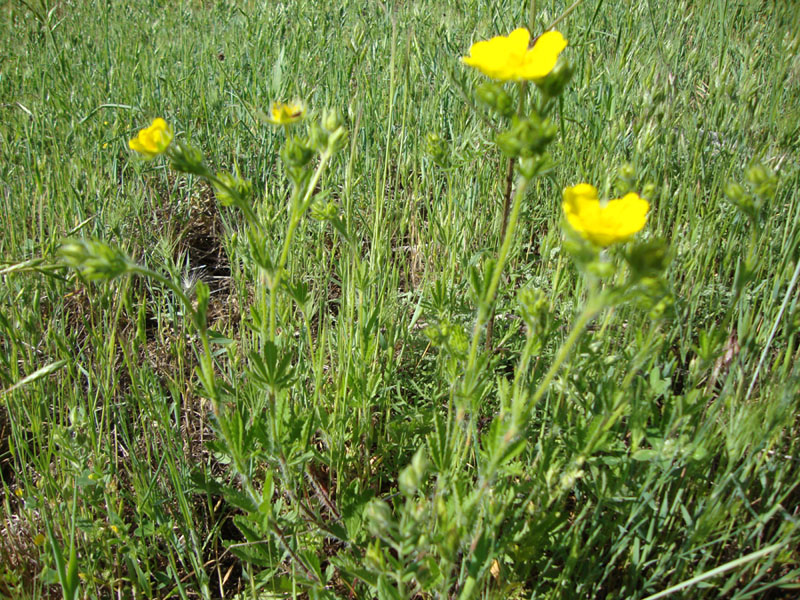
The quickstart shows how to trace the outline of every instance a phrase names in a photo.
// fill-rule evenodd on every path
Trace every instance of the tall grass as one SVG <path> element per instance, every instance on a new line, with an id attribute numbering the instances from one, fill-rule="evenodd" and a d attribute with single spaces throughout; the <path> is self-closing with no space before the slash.
<path id="1" fill-rule="evenodd" d="M 575 74 L 559 108 L 560 135 L 551 148 L 554 169 L 528 187 L 518 233 L 497 296 L 493 352 L 480 355 L 481 376 L 469 395 L 474 415 L 454 456 L 457 395 L 465 367 L 459 348 L 472 329 L 476 303 L 469 276 L 497 252 L 507 162 L 492 145 L 493 131 L 467 104 L 477 78 L 457 61 L 472 43 L 528 22 L 528 2 L 135 2 L 31 2 L 4 2 L 0 22 L 0 178 L 2 182 L 0 322 L 0 473 L 4 491 L 0 543 L 0 594 L 15 598 L 68 597 L 210 598 L 327 597 L 647 598 L 672 589 L 675 598 L 792 598 L 800 585 L 798 402 L 800 395 L 798 328 L 800 17 L 790 2 L 583 2 L 562 24 Z M 265 280 L 248 256 L 243 214 L 220 205 L 204 181 L 131 157 L 126 141 L 156 116 L 163 116 L 218 169 L 237 170 L 254 185 L 254 209 L 265 228 L 265 247 L 280 248 L 286 229 L 290 187 L 279 154 L 285 135 L 259 121 L 271 101 L 298 97 L 316 111 L 335 106 L 345 114 L 350 137 L 319 182 L 338 209 L 347 239 L 324 221 L 305 219 L 295 232 L 285 274 L 301 301 L 284 298 L 277 305 L 278 344 L 266 344 Z M 564 251 L 560 202 L 562 187 L 590 180 L 611 198 L 624 184 L 618 168 L 629 164 L 628 179 L 651 192 L 647 236 L 667 239 L 673 260 L 666 274 L 672 299 L 655 311 L 629 302 L 593 318 L 539 402 L 527 408 L 518 444 L 500 457 L 515 389 L 533 396 L 591 291 Z M 95 283 L 64 267 L 55 254 L 67 238 L 102 239 L 194 297 L 199 281 L 209 286 L 208 320 L 227 442 L 197 373 L 204 354 L 189 312 L 173 289 L 150 277 Z M 777 185 L 756 226 L 725 197 L 730 182 L 746 185 L 756 163 L 777 173 Z M 537 340 L 517 314 L 519 290 L 540 289 L 547 315 Z M 258 380 L 256 359 L 286 363 L 290 375 L 277 392 Z M 537 27 L 541 31 L 567 7 L 563 2 L 539 1 Z M 450 165 L 443 169 L 430 158 L 429 133 L 441 139 Z M 243 482 L 249 482 L 263 502 L 254 506 Z"/>

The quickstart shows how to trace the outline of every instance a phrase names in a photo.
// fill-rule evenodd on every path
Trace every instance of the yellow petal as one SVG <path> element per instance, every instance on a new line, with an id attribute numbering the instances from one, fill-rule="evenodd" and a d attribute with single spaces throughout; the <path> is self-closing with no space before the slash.
<path id="1" fill-rule="evenodd" d="M 517 28 L 509 34 L 506 40 L 508 51 L 509 53 L 522 56 L 527 52 L 530 40 L 530 34 L 528 30 L 524 28 Z"/>
<path id="2" fill-rule="evenodd" d="M 521 70 L 521 78 L 535 80 L 543 79 L 553 70 L 560 54 L 567 46 L 567 42 L 561 33 L 557 31 L 551 31 L 543 34 L 537 39 L 533 47 L 527 53 L 524 60 L 524 64 Z"/>
<path id="3" fill-rule="evenodd" d="M 581 184 L 563 190 L 563 208 L 567 221 L 574 230 L 586 239 L 599 246 L 605 247 L 617 243 L 625 241 L 644 227 L 649 209 L 649 203 L 634 193 L 626 194 L 623 198 L 613 199 L 602 207 L 598 199 L 596 187 L 587 184 Z"/>

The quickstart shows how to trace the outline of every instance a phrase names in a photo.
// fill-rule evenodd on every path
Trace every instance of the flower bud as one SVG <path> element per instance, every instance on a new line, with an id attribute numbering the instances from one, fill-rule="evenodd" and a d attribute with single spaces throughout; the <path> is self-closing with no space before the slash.
<path id="1" fill-rule="evenodd" d="M 740 203 L 745 197 L 746 195 L 744 188 L 740 184 L 732 182 L 726 186 L 725 193 L 730 201 L 736 204 Z"/>
<path id="2" fill-rule="evenodd" d="M 212 180 L 212 184 L 218 200 L 222 206 L 238 205 L 246 201 L 250 196 L 252 192 L 252 185 L 247 181 L 241 179 L 227 172 L 219 172 L 216 176 L 216 180 Z"/>
<path id="3" fill-rule="evenodd" d="M 669 248 L 664 240 L 656 238 L 642 242 L 638 243 L 632 246 L 626 254 L 625 259 L 630 267 L 634 278 L 640 279 L 660 276 L 665 271 L 671 260 Z"/>
<path id="4" fill-rule="evenodd" d="M 754 185 L 758 185 L 763 183 L 767 180 L 769 176 L 766 169 L 761 164 L 756 164 L 751 166 L 747 169 L 746 176 L 749 182 Z"/>
<path id="5" fill-rule="evenodd" d="M 574 70 L 570 63 L 565 58 L 560 57 L 554 68 L 544 79 L 536 81 L 536 84 L 545 96 L 552 98 L 559 97 L 573 76 Z"/>
<path id="6" fill-rule="evenodd" d="M 520 173 L 527 179 L 532 179 L 536 176 L 550 171 L 554 166 L 552 158 L 547 152 L 535 157 L 520 158 L 519 163 Z"/>
<path id="7" fill-rule="evenodd" d="M 617 270 L 613 263 L 600 260 L 596 260 L 588 263 L 586 266 L 588 272 L 601 279 L 607 279 L 613 276 Z"/>
<path id="8" fill-rule="evenodd" d="M 293 137 L 288 139 L 281 153 L 282 158 L 288 166 L 297 168 L 306 166 L 313 156 L 313 151 L 304 141 L 296 137 Z"/>
<path id="9" fill-rule="evenodd" d="M 538 335 L 547 330 L 551 318 L 550 305 L 545 294 L 542 290 L 534 288 L 522 288 L 518 294 L 517 298 L 520 315 L 529 329 L 534 335 Z"/>
<path id="10" fill-rule="evenodd" d="M 204 162 L 204 158 L 200 150 L 185 141 L 181 140 L 172 146 L 168 155 L 170 159 L 172 168 L 180 172 L 194 174 L 200 176 L 207 177 L 210 173 Z"/>
<path id="11" fill-rule="evenodd" d="M 367 505 L 364 511 L 364 516 L 368 529 L 373 536 L 382 537 L 390 533 L 395 527 L 391 508 L 386 502 L 376 499 L 372 499 Z"/>
<path id="12" fill-rule="evenodd" d="M 426 137 L 426 152 L 428 155 L 436 165 L 442 168 L 446 168 L 450 166 L 450 153 L 448 145 L 440 136 L 434 133 L 428 133 Z"/>
<path id="13" fill-rule="evenodd" d="M 475 94 L 478 101 L 506 118 L 510 118 L 514 112 L 513 99 L 505 90 L 501 85 L 493 82 L 484 82 L 476 88 Z"/>
<path id="14" fill-rule="evenodd" d="M 760 164 L 757 164 L 750 167 L 747 171 L 746 176 L 752 187 L 755 194 L 762 199 L 770 199 L 774 197 L 777 185 L 777 177 L 767 168 Z"/>
<path id="15" fill-rule="evenodd" d="M 130 266 L 130 262 L 125 255 L 102 242 L 90 240 L 73 240 L 61 246 L 59 253 L 66 265 L 80 271 L 87 279 L 95 281 L 109 280 L 124 274 Z"/>
<path id="16" fill-rule="evenodd" d="M 514 118 L 510 129 L 500 133 L 496 139 L 496 143 L 503 153 L 511 157 L 521 157 L 525 158 L 540 155 L 555 136 L 557 128 L 547 120 L 542 120 L 536 113 L 525 119 Z"/>
<path id="17" fill-rule="evenodd" d="M 343 121 L 341 113 L 336 109 L 328 109 L 323 116 L 322 123 L 323 128 L 330 133 L 333 133 L 343 125 Z"/>
<path id="18" fill-rule="evenodd" d="M 635 181 L 636 175 L 636 170 L 633 164 L 626 162 L 621 165 L 618 170 L 618 177 L 627 183 Z"/>
<path id="19" fill-rule="evenodd" d="M 311 206 L 311 216 L 316 220 L 322 221 L 335 219 L 338 215 L 338 210 L 334 202 L 325 202 L 317 199 Z"/>
<path id="20" fill-rule="evenodd" d="M 399 486 L 402 493 L 408 496 L 414 495 L 424 481 L 425 476 L 427 472 L 428 464 L 423 450 L 419 449 L 415 454 L 410 465 L 401 471 L 398 481 Z"/>
<path id="21" fill-rule="evenodd" d="M 313 123 L 309 128 L 309 146 L 318 152 L 322 152 L 327 148 L 329 139 L 329 132 L 327 131 L 317 123 Z"/>

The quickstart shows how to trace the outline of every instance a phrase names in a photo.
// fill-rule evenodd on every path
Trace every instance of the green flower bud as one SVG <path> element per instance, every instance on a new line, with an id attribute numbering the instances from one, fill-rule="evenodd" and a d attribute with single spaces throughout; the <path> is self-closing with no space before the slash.
<path id="1" fill-rule="evenodd" d="M 746 173 L 747 180 L 754 185 L 759 185 L 764 183 L 770 177 L 767 171 L 761 164 L 757 164 L 749 167 Z"/>
<path id="2" fill-rule="evenodd" d="M 336 204 L 333 202 L 325 202 L 321 200 L 316 200 L 311 206 L 311 216 L 316 220 L 334 220 L 338 215 L 338 210 Z"/>
<path id="3" fill-rule="evenodd" d="M 747 192 L 742 186 L 735 182 L 731 182 L 726 187 L 725 194 L 730 202 L 750 219 L 757 219 L 759 211 L 759 207 L 752 195 Z"/>
<path id="4" fill-rule="evenodd" d="M 597 260 L 587 264 L 586 269 L 587 267 L 588 272 L 601 279 L 606 279 L 612 277 L 616 271 L 614 263 Z"/>
<path id="5" fill-rule="evenodd" d="M 735 204 L 742 202 L 746 196 L 746 193 L 743 187 L 737 183 L 731 182 L 726 186 L 725 193 L 729 200 Z"/>
<path id="6" fill-rule="evenodd" d="M 506 118 L 510 118 L 514 113 L 514 104 L 513 99 L 505 90 L 502 86 L 494 82 L 484 82 L 476 88 L 475 94 L 478 101 Z"/>
<path id="7" fill-rule="evenodd" d="M 636 177 L 636 170 L 633 164 L 626 162 L 621 165 L 618 170 L 618 174 L 619 178 L 626 182 L 633 182 Z"/>
<path id="8" fill-rule="evenodd" d="M 511 128 L 499 134 L 496 139 L 496 143 L 503 153 L 511 157 L 521 157 L 526 158 L 542 154 L 546 147 L 556 135 L 557 128 L 547 120 L 542 120 L 536 113 L 525 119 L 519 119 L 514 117 Z"/>
<path id="9" fill-rule="evenodd" d="M 171 145 L 167 152 L 170 159 L 172 168 L 180 172 L 194 174 L 200 176 L 206 177 L 211 173 L 204 163 L 204 158 L 200 150 L 185 141 L 181 140 Z"/>
<path id="10" fill-rule="evenodd" d="M 309 129 L 309 146 L 318 152 L 322 152 L 327 148 L 329 139 L 329 132 L 327 131 L 317 123 L 313 123 Z"/>
<path id="11" fill-rule="evenodd" d="M 545 96 L 552 98 L 559 97 L 573 76 L 574 70 L 570 63 L 563 57 L 559 57 L 555 67 L 544 79 L 536 81 L 536 84 Z"/>
<path id="12" fill-rule="evenodd" d="M 322 127 L 331 134 L 343 125 L 343 121 L 341 113 L 336 109 L 328 109 L 323 116 L 322 121 Z"/>
<path id="13" fill-rule="evenodd" d="M 763 199 L 770 199 L 774 197 L 777 185 L 777 178 L 770 170 L 759 164 L 750 167 L 747 171 L 746 176 L 752 187 L 754 193 L 759 197 Z"/>
<path id="14" fill-rule="evenodd" d="M 327 142 L 328 148 L 331 152 L 335 153 L 341 150 L 346 144 L 348 137 L 348 133 L 345 127 L 340 125 L 338 128 L 331 132 Z"/>
<path id="15" fill-rule="evenodd" d="M 519 292 L 517 298 L 518 306 L 520 315 L 532 334 L 536 335 L 540 335 L 547 330 L 552 318 L 551 316 L 550 305 L 545 294 L 542 290 L 534 288 L 522 288 Z"/>
<path id="16" fill-rule="evenodd" d="M 59 250 L 59 254 L 67 266 L 79 270 L 83 276 L 92 281 L 110 280 L 123 274 L 129 270 L 131 263 L 129 259 L 118 250 L 114 249 L 102 242 L 91 240 L 75 240 L 65 243 Z"/>
<path id="17" fill-rule="evenodd" d="M 227 172 L 218 172 L 215 179 L 211 180 L 213 188 L 219 202 L 223 206 L 239 205 L 250 198 L 252 191 L 252 186 L 250 182 L 241 179 Z"/>
<path id="18" fill-rule="evenodd" d="M 388 534 L 395 529 L 395 525 L 391 509 L 387 503 L 378 499 L 374 499 L 369 502 L 364 510 L 364 516 L 368 529 L 373 536 L 382 537 Z"/>
<path id="19" fill-rule="evenodd" d="M 664 240 L 658 238 L 654 238 L 646 241 L 634 244 L 625 255 L 625 259 L 629 266 L 635 279 L 659 277 L 666 269 L 671 261 L 671 257 L 668 246 Z"/>
<path id="20" fill-rule="evenodd" d="M 530 180 L 536 176 L 550 171 L 554 166 L 552 158 L 547 152 L 536 157 L 520 158 L 519 163 L 520 173 L 526 178 Z"/>
<path id="21" fill-rule="evenodd" d="M 502 153 L 510 157 L 518 157 L 521 155 L 522 147 L 519 141 L 511 131 L 505 131 L 497 135 L 495 142 Z"/>
<path id="22" fill-rule="evenodd" d="M 281 153 L 282 158 L 288 167 L 300 168 L 305 167 L 310 161 L 313 156 L 313 150 L 302 140 L 296 137 L 293 137 L 288 139 Z"/>
<path id="23" fill-rule="evenodd" d="M 428 133 L 426 137 L 426 152 L 428 155 L 436 165 L 442 168 L 447 168 L 451 165 L 450 157 L 450 153 L 448 145 L 440 136 L 434 133 Z"/>
<path id="24" fill-rule="evenodd" d="M 415 454 L 410 465 L 403 469 L 399 475 L 398 482 L 401 492 L 407 496 L 414 495 L 424 481 L 428 466 L 427 460 L 422 449 L 420 449 Z"/>

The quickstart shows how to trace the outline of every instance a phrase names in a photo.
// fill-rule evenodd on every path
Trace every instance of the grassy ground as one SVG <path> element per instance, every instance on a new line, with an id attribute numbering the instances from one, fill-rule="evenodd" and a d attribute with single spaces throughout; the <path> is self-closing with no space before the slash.
<path id="1" fill-rule="evenodd" d="M 465 419 L 453 408 L 464 362 L 456 349 L 431 345 L 432 330 L 445 324 L 469 337 L 476 310 L 468 273 L 497 251 L 506 162 L 493 145 L 490 127 L 464 101 L 479 78 L 458 62 L 472 43 L 529 22 L 529 3 L 468 1 L 362 2 L 21 2 L 0 5 L 0 177 L 4 210 L 0 214 L 0 472 L 4 493 L 0 519 L 0 594 L 15 598 L 57 597 L 74 582 L 76 597 L 204 598 L 330 597 L 643 598 L 687 582 L 674 598 L 791 598 L 800 592 L 800 422 L 800 304 L 796 276 L 800 244 L 800 17 L 791 1 L 614 2 L 586 0 L 560 25 L 575 72 L 559 110 L 552 171 L 531 183 L 498 297 L 494 352 L 484 356 L 460 456 L 442 451 Z M 279 156 L 285 134 L 257 119 L 272 100 L 298 97 L 316 111 L 335 106 L 345 115 L 350 138 L 319 183 L 340 212 L 349 243 L 324 221 L 306 219 L 298 227 L 287 264 L 287 280 L 307 285 L 307 302 L 278 302 L 276 349 L 292 368 L 279 390 L 258 383 L 258 358 L 267 356 L 264 275 L 248 256 L 242 213 L 220 205 L 206 183 L 130 155 L 127 140 L 162 115 L 218 169 L 236 169 L 251 182 L 268 249 L 281 247 L 289 186 Z M 506 411 L 511 379 L 523 371 L 521 393 L 537 389 L 589 291 L 562 246 L 561 188 L 588 180 L 612 198 L 627 162 L 638 190 L 648 186 L 651 209 L 645 236 L 666 238 L 673 259 L 666 275 L 673 301 L 657 314 L 630 302 L 594 318 L 541 401 L 527 408 L 520 443 L 499 465 L 491 453 Z M 209 285 L 215 373 L 225 401 L 217 414 L 198 382 L 199 341 L 175 292 L 153 278 L 127 277 L 94 284 L 61 264 L 56 251 L 67 238 L 100 238 L 192 293 L 199 280 Z M 748 184 L 748 167 L 759 162 L 778 175 L 759 220 L 749 220 L 724 197 L 728 183 Z M 532 351 L 516 309 L 518 290 L 533 287 L 547 300 L 547 334 Z M 440 170 L 425 152 L 431 132 L 445 141 L 452 167 Z M 563 12 L 564 2 L 537 2 L 539 30 Z M 412 486 L 400 476 L 420 448 L 428 464 Z M 261 502 L 244 497 L 250 484 Z M 220 442 L 220 417 L 229 437 Z"/>

